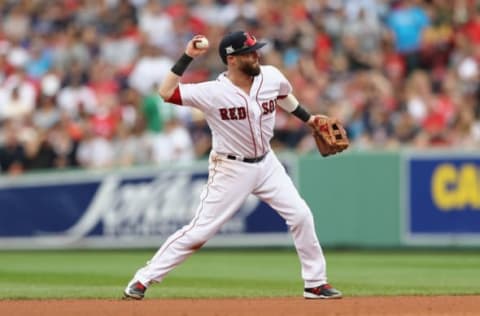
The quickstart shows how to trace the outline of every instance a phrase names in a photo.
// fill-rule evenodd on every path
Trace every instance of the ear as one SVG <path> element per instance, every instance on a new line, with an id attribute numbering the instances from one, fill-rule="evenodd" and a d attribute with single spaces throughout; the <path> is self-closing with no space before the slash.
<path id="1" fill-rule="evenodd" d="M 235 63 L 235 59 L 236 60 L 235 56 L 231 55 L 228 55 L 226 56 L 227 60 L 227 65 L 234 63 Z"/>

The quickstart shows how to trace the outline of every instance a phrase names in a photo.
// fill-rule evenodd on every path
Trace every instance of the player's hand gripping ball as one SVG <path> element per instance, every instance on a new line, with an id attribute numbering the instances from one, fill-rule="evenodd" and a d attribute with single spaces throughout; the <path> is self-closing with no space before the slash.
<path id="1" fill-rule="evenodd" d="M 193 42 L 195 48 L 198 49 L 207 49 L 209 47 L 209 43 L 208 39 L 204 37 L 201 37 L 197 39 Z"/>

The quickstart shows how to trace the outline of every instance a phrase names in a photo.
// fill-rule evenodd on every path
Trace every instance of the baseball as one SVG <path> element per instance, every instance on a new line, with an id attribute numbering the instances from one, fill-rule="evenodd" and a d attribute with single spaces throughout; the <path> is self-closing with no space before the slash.
<path id="1" fill-rule="evenodd" d="M 198 49 L 204 49 L 208 48 L 209 44 L 209 42 L 207 38 L 203 37 L 194 41 L 194 47 Z"/>

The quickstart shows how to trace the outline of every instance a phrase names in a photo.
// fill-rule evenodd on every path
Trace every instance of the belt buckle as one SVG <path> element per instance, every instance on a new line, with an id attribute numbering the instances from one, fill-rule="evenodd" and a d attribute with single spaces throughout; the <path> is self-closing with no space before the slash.
<path id="1" fill-rule="evenodd" d="M 231 160 L 236 160 L 244 162 L 242 161 L 244 161 L 244 157 L 242 156 L 230 154 L 227 154 L 226 157 Z"/>

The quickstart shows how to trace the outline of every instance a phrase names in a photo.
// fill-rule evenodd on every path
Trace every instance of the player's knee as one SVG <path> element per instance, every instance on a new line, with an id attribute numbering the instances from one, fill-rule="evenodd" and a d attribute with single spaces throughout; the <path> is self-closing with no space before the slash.
<path id="1" fill-rule="evenodd" d="M 309 209 L 307 208 L 301 208 L 303 209 L 299 209 L 295 216 L 290 224 L 291 228 L 294 229 L 297 227 L 302 227 L 311 222 L 313 222 L 313 217 Z"/>
<path id="2" fill-rule="evenodd" d="M 189 248 L 193 250 L 197 250 L 201 248 L 208 240 L 211 237 L 210 234 L 189 234 L 186 236 L 188 239 Z"/>
<path id="3" fill-rule="evenodd" d="M 190 247 L 191 250 L 195 251 L 200 249 L 206 242 L 207 241 L 203 241 L 198 243 L 193 243 Z"/>

